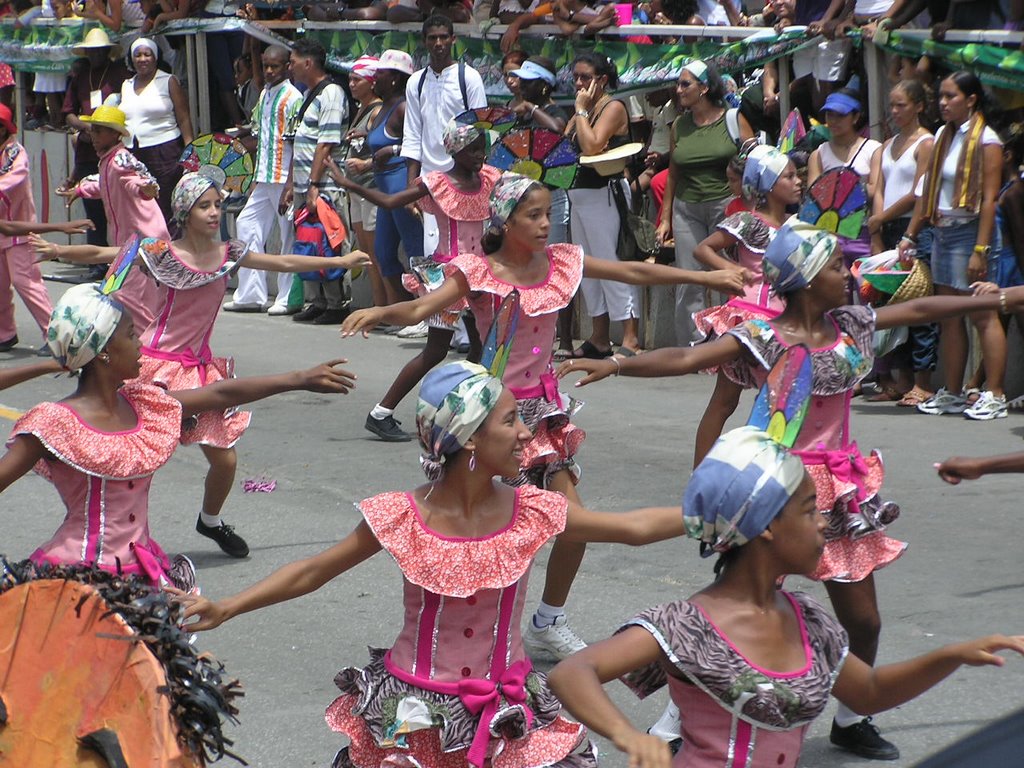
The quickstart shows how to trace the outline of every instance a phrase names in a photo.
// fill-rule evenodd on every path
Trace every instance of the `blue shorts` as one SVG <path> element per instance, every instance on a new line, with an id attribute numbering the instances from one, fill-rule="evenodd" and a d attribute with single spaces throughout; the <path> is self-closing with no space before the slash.
<path id="1" fill-rule="evenodd" d="M 1002 289 L 1024 285 L 1024 278 L 1022 274 L 1015 255 L 1011 249 L 1001 249 L 998 255 L 989 259 L 988 266 L 988 280 L 996 284 Z"/>
<path id="2" fill-rule="evenodd" d="M 948 226 L 933 226 L 933 235 L 931 267 L 935 285 L 946 286 L 962 292 L 968 292 L 972 281 L 968 279 L 967 270 L 970 257 L 977 242 L 978 220 L 974 219 L 959 223 Z M 992 251 L 998 253 L 1001 247 L 997 233 L 993 233 Z"/>

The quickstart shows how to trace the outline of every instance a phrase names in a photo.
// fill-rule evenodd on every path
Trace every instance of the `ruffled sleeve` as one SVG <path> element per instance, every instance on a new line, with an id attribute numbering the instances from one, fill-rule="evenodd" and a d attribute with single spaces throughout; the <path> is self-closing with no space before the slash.
<path id="1" fill-rule="evenodd" d="M 521 310 L 527 315 L 534 317 L 558 311 L 568 305 L 578 289 L 583 276 L 584 255 L 581 247 L 570 243 L 548 245 L 546 252 L 549 262 L 549 272 L 546 281 L 532 286 L 515 286 L 493 277 L 488 259 L 474 254 L 461 254 L 446 265 L 446 276 L 458 270 L 465 278 L 472 293 L 485 292 L 504 298 L 514 289 L 519 290 Z"/>
<path id="2" fill-rule="evenodd" d="M 135 429 L 112 433 L 99 431 L 84 423 L 70 407 L 62 403 L 41 403 L 29 411 L 16 422 L 9 441 L 20 435 L 31 435 L 37 438 L 55 459 L 89 475 L 111 479 L 127 480 L 149 476 L 167 462 L 177 446 L 181 435 L 182 416 L 181 403 L 158 387 L 148 384 L 128 383 L 119 391 L 136 413 L 137 423 Z M 49 473 L 46 460 L 36 464 L 35 471 L 48 478 Z"/>
<path id="3" fill-rule="evenodd" d="M 716 228 L 743 242 L 749 251 L 763 255 L 772 238 L 772 229 L 768 223 L 754 213 L 747 211 L 742 211 L 726 218 L 718 224 Z"/>
<path id="4" fill-rule="evenodd" d="M 379 542 L 393 557 L 407 581 L 435 593 L 452 597 L 467 597 L 481 590 L 504 588 L 518 581 L 528 570 L 538 550 L 551 538 L 564 530 L 567 511 L 567 500 L 560 494 L 526 486 L 516 489 L 516 507 L 511 521 L 505 528 L 486 538 L 463 539 L 443 537 L 425 527 L 411 494 L 395 492 L 382 494 L 362 501 L 357 506 Z"/>
<path id="5" fill-rule="evenodd" d="M 479 173 L 481 186 L 475 193 L 465 193 L 456 187 L 446 173 L 437 171 L 427 173 L 419 179 L 428 187 L 431 200 L 428 207 L 435 207 L 450 218 L 457 221 L 475 222 L 488 220 L 490 216 L 490 195 L 501 174 L 501 170 L 485 164 Z"/>
<path id="6" fill-rule="evenodd" d="M 726 332 L 739 341 L 746 353 L 721 365 L 721 369 L 730 380 L 745 388 L 757 388 L 776 357 L 781 352 L 781 346 L 776 339 L 775 331 L 768 322 L 758 319 L 753 319 L 733 328 Z"/>
<path id="7" fill-rule="evenodd" d="M 167 241 L 154 238 L 144 238 L 140 241 L 139 254 L 149 272 L 157 282 L 176 290 L 187 290 L 199 287 L 231 275 L 238 269 L 248 252 L 247 246 L 239 240 L 230 240 L 224 247 L 224 260 L 216 270 L 208 271 L 196 270 L 185 264 L 174 254 L 171 244 Z"/>

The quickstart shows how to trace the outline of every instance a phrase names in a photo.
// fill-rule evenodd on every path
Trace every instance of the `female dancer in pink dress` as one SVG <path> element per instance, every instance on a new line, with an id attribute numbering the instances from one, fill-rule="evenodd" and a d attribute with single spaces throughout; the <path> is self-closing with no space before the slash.
<path id="1" fill-rule="evenodd" d="M 47 330 L 47 341 L 55 359 L 66 370 L 80 373 L 77 391 L 63 401 L 38 404 L 18 420 L 0 462 L 0 491 L 33 469 L 54 484 L 66 508 L 66 517 L 52 538 L 31 555 L 36 562 L 91 565 L 106 570 L 141 575 L 155 585 L 174 583 L 189 588 L 193 573 L 187 559 L 172 564 L 148 531 L 148 500 L 152 475 L 165 464 L 189 428 L 190 419 L 203 411 L 219 411 L 293 389 L 345 393 L 353 386 L 352 375 L 330 363 L 302 372 L 224 381 L 203 388 L 169 392 L 138 380 L 141 345 L 129 312 L 115 299 L 102 293 L 93 283 L 71 287 L 57 304 Z"/>
<path id="2" fill-rule="evenodd" d="M 138 255 L 151 277 L 167 289 L 152 324 L 141 333 L 143 355 L 139 381 L 171 390 L 193 389 L 234 376 L 232 359 L 213 356 L 209 343 L 230 276 L 241 266 L 270 271 L 295 272 L 341 267 L 346 269 L 368 263 L 367 255 L 357 251 L 342 257 L 323 258 L 292 255 L 277 256 L 252 252 L 237 239 L 224 243 L 219 239 L 222 193 L 215 180 L 198 172 L 184 175 L 175 188 L 171 203 L 183 236 L 173 243 L 149 238 L 141 240 Z M 237 461 L 234 446 L 249 424 L 250 414 L 231 409 L 198 413 L 195 426 L 182 434 L 182 444 L 199 444 L 209 463 L 202 508 L 195 527 L 199 533 L 214 540 L 225 553 L 233 557 L 247 557 L 249 550 L 245 540 L 221 521 L 220 511 L 233 485 Z M 119 249 L 88 246 L 59 247 L 43 244 L 47 254 L 115 258 Z"/>
<path id="3" fill-rule="evenodd" d="M 332 763 L 339 768 L 378 768 L 382 765 L 415 765 L 423 768 L 556 766 L 563 768 L 597 765 L 584 728 L 561 717 L 559 704 L 525 654 L 519 628 L 533 556 L 553 536 L 563 533 L 578 540 L 641 544 L 683 534 L 678 508 L 652 508 L 623 513 L 598 513 L 581 508 L 561 495 L 528 486 L 512 488 L 494 478 L 517 473 L 530 432 L 518 417 L 513 393 L 478 364 L 459 362 L 437 368 L 424 378 L 417 407 L 417 427 L 423 452 L 422 465 L 431 482 L 407 493 L 383 493 L 358 504 L 364 519 L 348 537 L 327 551 L 287 566 L 235 596 L 215 602 L 196 596 L 183 596 L 187 615 L 200 617 L 189 629 L 210 629 L 239 614 L 307 594 L 384 549 L 401 569 L 404 590 L 405 622 L 390 650 L 373 649 L 368 667 L 344 669 L 335 679 L 343 694 L 326 710 L 328 724 L 351 740 Z"/>
<path id="4" fill-rule="evenodd" d="M 439 287 L 444 281 L 444 265 L 460 254 L 482 255 L 481 240 L 489 213 L 490 196 L 502 172 L 484 163 L 486 144 L 483 132 L 473 125 L 461 125 L 452 120 L 446 126 L 443 139 L 445 150 L 454 160 L 454 167 L 446 172 L 429 172 L 403 191 L 391 195 L 356 184 L 332 167 L 331 172 L 337 184 L 383 208 L 393 209 L 416 203 L 425 212 L 436 217 L 439 234 L 438 246 L 434 254 L 421 260 L 414 258 L 409 261 L 410 273 L 403 275 L 403 286 L 414 295 L 421 296 Z M 393 414 L 399 403 L 419 382 L 426 373 L 445 359 L 466 301 L 461 299 L 428 319 L 427 341 L 424 349 L 403 368 L 383 398 L 371 411 L 366 420 L 366 428 L 385 441 L 394 442 L 408 441 L 412 438 L 401 429 Z M 469 360 L 480 361 L 479 338 L 474 327 L 469 334 Z"/>
<path id="5" fill-rule="evenodd" d="M 887 536 L 884 528 L 900 514 L 898 506 L 879 497 L 884 471 L 879 453 L 864 457 L 850 435 L 850 402 L 854 387 L 872 370 L 874 330 L 916 324 L 986 309 L 1011 310 L 1024 303 L 1024 288 L 1008 289 L 997 294 L 921 299 L 874 310 L 865 306 L 846 306 L 845 282 L 849 276 L 837 238 L 793 218 L 784 225 L 765 252 L 764 269 L 775 291 L 787 302 L 784 312 L 773 320 L 755 319 L 733 329 L 717 340 L 690 348 L 666 348 L 615 364 L 604 361 L 573 361 L 560 367 L 560 375 L 580 370 L 587 373 L 578 386 L 618 373 L 633 376 L 682 375 L 720 364 L 731 379 L 747 389 L 762 384 L 768 370 L 790 345 L 805 344 L 811 349 L 814 373 L 811 412 L 795 446 L 817 488 L 817 505 L 827 521 L 825 549 L 812 576 L 824 582 L 837 616 L 850 637 L 850 651 L 868 665 L 875 661 L 881 624 L 872 574 L 900 556 L 907 545 Z M 880 736 L 875 726 L 843 706 L 832 729 L 832 742 L 863 756 L 896 758 L 899 750 Z"/>
<path id="6" fill-rule="evenodd" d="M 438 289 L 414 301 L 354 312 L 342 325 L 343 337 L 384 322 L 411 325 L 467 297 L 479 329 L 489 328 L 502 301 L 515 290 L 519 295 L 518 330 L 514 337 L 503 379 L 519 404 L 520 416 L 534 436 L 523 452 L 519 469 L 509 480 L 514 484 L 531 483 L 560 492 L 579 504 L 575 484 L 579 473 L 574 459 L 585 433 L 570 424 L 570 401 L 559 393 L 552 363 L 552 351 L 559 311 L 568 305 L 584 276 L 636 284 L 699 284 L 734 295 L 743 290 L 740 270 L 710 272 L 681 270 L 669 266 L 591 258 L 574 244 L 548 245 L 550 193 L 542 184 L 520 175 L 505 172 L 492 193 L 489 226 L 481 244 L 486 255 L 462 254 L 447 264 L 448 277 Z M 565 620 L 564 605 L 585 551 L 585 544 L 558 539 L 550 559 L 541 606 L 528 627 L 525 639 L 532 653 L 544 652 L 561 659 L 584 646 Z"/>
<path id="7" fill-rule="evenodd" d="M 1011 650 L 1024 655 L 1024 637 L 993 636 L 947 646 L 911 660 L 874 669 L 851 653 L 844 628 L 810 595 L 786 592 L 776 586 L 787 574 L 814 571 L 825 545 L 825 518 L 817 512 L 815 483 L 800 459 L 754 425 L 724 434 L 694 472 L 686 488 L 683 513 L 688 535 L 701 541 L 701 555 L 721 554 L 714 583 L 688 598 L 645 610 L 623 626 L 614 637 L 593 645 L 558 665 L 550 676 L 551 687 L 575 718 L 612 741 L 635 768 L 668 768 L 671 761 L 666 743 L 635 728 L 604 692 L 601 684 L 620 677 L 642 698 L 666 685 L 682 712 L 682 746 L 674 765 L 690 768 L 796 768 L 808 726 L 827 706 L 830 693 L 857 712 L 874 713 L 900 705 L 923 693 L 962 666 L 1003 665 L 997 651 Z M 807 418 L 816 418 L 813 407 Z"/>

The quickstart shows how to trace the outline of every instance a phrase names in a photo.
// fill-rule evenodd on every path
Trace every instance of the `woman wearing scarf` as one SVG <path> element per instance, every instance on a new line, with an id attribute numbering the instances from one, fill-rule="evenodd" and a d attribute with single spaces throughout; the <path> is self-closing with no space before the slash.
<path id="1" fill-rule="evenodd" d="M 183 173 L 179 162 L 184 146 L 194 139 L 187 94 L 175 77 L 157 68 L 159 53 L 156 43 L 149 38 L 139 37 L 130 46 L 130 57 L 135 76 L 124 81 L 121 87 L 120 109 L 125 113 L 131 151 L 156 179 L 161 191 L 158 199 L 161 211 L 168 222 L 172 219 L 171 193 Z"/>
<path id="2" fill-rule="evenodd" d="M 642 698 L 666 685 L 673 700 L 682 711 L 682 747 L 676 763 L 692 768 L 721 768 L 741 765 L 753 768 L 796 768 L 808 726 L 827 706 L 830 693 L 853 710 L 866 714 L 887 710 L 915 698 L 964 665 L 1002 665 L 1001 649 L 1024 654 L 1024 637 L 992 636 L 945 647 L 911 660 L 874 669 L 849 652 L 848 638 L 842 626 L 809 594 L 786 592 L 777 586 L 787 575 L 814 571 L 824 546 L 825 520 L 817 511 L 815 484 L 800 458 L 758 428 L 746 425 L 721 437 L 692 475 L 685 491 L 682 513 L 688 536 L 700 541 L 702 556 L 719 555 L 715 581 L 689 598 L 648 609 L 626 623 L 614 637 L 591 646 L 558 665 L 550 676 L 551 686 L 571 714 L 627 754 L 635 768 L 668 768 L 672 761 L 665 741 L 636 729 L 605 693 L 602 684 L 619 677 Z"/>
<path id="3" fill-rule="evenodd" d="M 996 133 L 987 125 L 983 111 L 984 91 L 975 74 L 960 70 L 942 81 L 939 94 L 940 113 L 945 124 L 937 132 L 929 169 L 910 224 L 899 246 L 902 255 L 916 247 L 916 239 L 927 224 L 932 225 L 932 275 L 938 295 L 962 295 L 970 291 L 974 283 L 987 280 L 990 260 L 995 261 L 1000 250 L 999 233 L 994 221 L 1002 176 L 1002 146 Z M 935 395 L 916 407 L 925 414 L 961 414 L 973 420 L 1005 419 L 1007 412 L 1004 384 L 1007 353 L 1005 332 L 995 312 L 984 312 L 970 317 L 980 336 L 986 390 L 979 392 L 964 391 L 969 341 L 963 319 L 958 317 L 942 322 L 939 344 L 945 382 Z"/>
<path id="4" fill-rule="evenodd" d="M 683 375 L 719 365 L 730 379 L 746 389 L 762 386 L 770 369 L 792 345 L 805 344 L 811 351 L 813 377 L 810 411 L 793 449 L 803 461 L 817 489 L 817 509 L 826 518 L 825 546 L 810 576 L 824 583 L 837 617 L 849 636 L 850 652 L 865 664 L 875 663 L 881 626 L 873 574 L 900 557 L 907 545 L 887 536 L 887 526 L 899 517 L 899 506 L 880 496 L 885 472 L 878 452 L 864 456 L 851 435 L 850 408 L 853 388 L 872 370 L 874 331 L 993 310 L 1011 311 L 1024 304 L 1024 287 L 984 295 L 931 297 L 878 308 L 846 305 L 846 281 L 850 278 L 837 237 L 792 217 L 779 231 L 764 253 L 764 273 L 786 307 L 776 318 L 751 319 L 715 340 L 689 348 L 664 348 L 613 365 L 605 361 L 576 361 L 562 365 L 559 374 L 580 370 L 590 372 L 578 386 L 613 374 L 644 376 Z M 860 756 L 896 760 L 900 751 L 880 735 L 877 727 L 856 711 L 842 706 L 833 724 L 831 742 Z"/>
<path id="5" fill-rule="evenodd" d="M 174 566 L 148 531 L 148 500 L 152 476 L 168 460 L 181 439 L 187 421 L 206 411 L 219 411 L 292 389 L 344 393 L 352 387 L 353 375 L 329 363 L 304 372 L 220 382 L 209 387 L 170 392 L 138 380 L 141 346 L 130 315 L 121 303 L 92 283 L 69 288 L 55 307 L 46 332 L 48 348 L 65 371 L 79 374 L 76 392 L 60 402 L 41 403 L 22 416 L 15 425 L 0 464 L 0 491 L 33 469 L 55 485 L 67 512 L 63 522 L 52 538 L 31 554 L 35 562 L 57 564 L 84 564 L 115 572 L 138 575 L 156 586 L 171 584 L 190 590 L 195 578 L 188 558 L 175 558 Z"/>
<path id="6" fill-rule="evenodd" d="M 557 533 L 582 540 L 643 544 L 682 534 L 683 527 L 676 508 L 650 508 L 624 513 L 602 513 L 585 510 L 559 494 L 528 486 L 511 488 L 496 478 L 518 473 L 521 452 L 532 435 L 518 417 L 513 393 L 479 365 L 461 361 L 432 370 L 422 381 L 416 419 L 427 483 L 409 492 L 383 493 L 358 503 L 364 519 L 350 535 L 327 551 L 287 566 L 240 594 L 215 602 L 194 596 L 185 597 L 186 615 L 201 618 L 191 629 L 210 629 L 237 615 L 309 593 L 384 549 L 395 560 L 402 576 L 405 621 L 391 649 L 372 649 L 369 666 L 342 670 L 335 679 L 342 695 L 326 710 L 327 724 L 350 739 L 332 763 L 339 768 L 405 764 L 433 768 L 456 765 L 501 768 L 596 766 L 596 756 L 583 727 L 564 719 L 542 673 L 532 670 L 519 630 L 530 568 L 538 550 Z"/>
<path id="7" fill-rule="evenodd" d="M 156 308 L 154 321 L 141 333 L 142 357 L 139 381 L 172 390 L 187 390 L 234 377 L 232 359 L 214 355 L 209 344 L 230 277 L 240 266 L 278 272 L 295 272 L 359 266 L 368 262 L 366 254 L 356 251 L 343 257 L 324 258 L 293 255 L 269 255 L 251 251 L 239 240 L 220 241 L 222 191 L 215 180 L 201 173 L 188 173 L 176 185 L 172 198 L 172 211 L 182 237 L 173 242 L 143 237 L 138 246 L 138 254 L 150 276 L 165 288 L 162 304 Z M 235 558 L 248 556 L 248 545 L 231 527 L 223 524 L 219 514 L 233 485 L 237 460 L 234 446 L 249 425 L 250 413 L 231 408 L 202 412 L 181 434 L 182 444 L 199 444 L 210 465 L 196 528 L 199 533 L 214 540 L 225 553 Z M 35 241 L 47 255 L 111 261 L 118 257 L 118 247 L 61 246 Z"/>

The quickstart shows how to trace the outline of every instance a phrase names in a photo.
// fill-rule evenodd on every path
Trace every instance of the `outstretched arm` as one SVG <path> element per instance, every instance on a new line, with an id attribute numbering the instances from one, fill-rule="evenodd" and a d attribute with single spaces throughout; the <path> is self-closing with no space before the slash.
<path id="1" fill-rule="evenodd" d="M 671 757 L 667 743 L 636 728 L 611 700 L 603 688 L 603 684 L 662 659 L 662 652 L 653 635 L 639 627 L 630 627 L 610 638 L 589 646 L 558 664 L 547 677 L 552 690 L 572 716 L 595 732 L 611 740 L 618 749 L 628 755 L 630 768 L 670 768 Z"/>
<path id="2" fill-rule="evenodd" d="M 336 183 L 343 188 L 367 200 L 374 205 L 390 210 L 397 209 L 415 202 L 427 195 L 429 191 L 425 184 L 421 181 L 394 194 L 386 194 L 375 188 L 371 188 L 354 182 L 340 170 L 335 162 L 331 160 L 327 167 L 328 172 Z"/>
<path id="3" fill-rule="evenodd" d="M 90 219 L 78 219 L 63 223 L 43 223 L 27 221 L 6 221 L 0 220 L 0 234 L 10 237 L 25 236 L 35 233 L 48 233 L 83 234 L 96 228 Z"/>
<path id="4" fill-rule="evenodd" d="M 183 418 L 205 411 L 219 411 L 286 392 L 300 390 L 322 393 L 332 393 L 347 394 L 355 385 L 356 375 L 338 367 L 348 360 L 338 358 L 305 371 L 294 371 L 282 374 L 223 380 L 197 389 L 174 391 L 168 393 L 181 403 Z"/>
<path id="5" fill-rule="evenodd" d="M 237 615 L 296 598 L 316 590 L 332 579 L 359 564 L 380 550 L 380 545 L 367 524 L 362 521 L 345 539 L 329 549 L 311 557 L 288 564 L 253 586 L 235 595 L 216 602 L 194 595 L 189 595 L 170 589 L 186 607 L 185 617 L 199 617 L 196 622 L 186 625 L 189 630 L 205 630 L 214 628 Z"/>
<path id="6" fill-rule="evenodd" d="M 997 651 L 1012 650 L 1024 656 L 1024 636 L 993 635 L 988 637 L 946 646 L 908 661 L 873 668 L 851 654 L 848 655 L 832 692 L 835 697 L 859 714 L 868 715 L 890 709 L 913 699 L 936 685 L 963 665 L 976 666 L 1003 666 L 1005 659 L 997 655 Z"/>
<path id="7" fill-rule="evenodd" d="M 1024 472 L 1024 452 L 1015 453 L 989 457 L 953 457 L 935 465 L 940 477 L 947 482 L 954 485 L 959 484 L 963 479 L 974 480 L 988 474 L 1009 473 L 1019 473 Z"/>
<path id="8" fill-rule="evenodd" d="M 709 272 L 701 270 L 687 270 L 669 266 L 635 261 L 614 261 L 584 256 L 584 276 L 592 278 L 614 280 L 619 282 L 637 285 L 665 285 L 688 284 L 701 285 L 720 292 L 736 295 L 742 294 L 745 282 L 743 271 L 737 267 Z"/>
<path id="9" fill-rule="evenodd" d="M 679 506 L 642 508 L 620 513 L 592 511 L 570 501 L 565 529 L 561 537 L 571 541 L 620 543 L 637 546 L 680 536 L 685 533 L 682 514 Z"/>
<path id="10" fill-rule="evenodd" d="M 1024 305 L 1024 287 L 1016 287 L 1000 291 L 976 295 L 950 296 L 934 296 L 886 306 L 876 309 L 876 328 L 880 330 L 894 327 L 920 325 L 944 319 L 961 316 L 972 312 L 996 310 L 1010 312 L 1019 311 Z"/>
<path id="11" fill-rule="evenodd" d="M 668 347 L 648 352 L 638 356 L 624 359 L 610 358 L 602 360 L 576 359 L 563 362 L 556 373 L 560 378 L 575 372 L 582 372 L 588 374 L 574 385 L 578 387 L 606 378 L 609 374 L 642 377 L 658 377 L 683 375 L 714 367 L 733 360 L 741 354 L 742 346 L 734 336 L 726 335 L 714 341 L 691 347 Z"/>
<path id="12" fill-rule="evenodd" d="M 39 261 L 52 260 L 57 258 L 80 264 L 102 264 L 111 262 L 119 253 L 119 247 L 87 245 L 64 246 L 49 242 L 35 234 L 30 234 L 28 238 L 33 250 L 41 257 Z"/>
<path id="13" fill-rule="evenodd" d="M 365 337 L 372 328 L 381 323 L 388 323 L 398 325 L 415 325 L 449 306 L 469 293 L 468 285 L 460 272 L 455 272 L 453 276 L 446 279 L 438 289 L 414 300 L 396 303 L 383 307 L 375 307 L 354 312 L 343 322 L 341 330 L 342 337 L 351 336 L 362 330 Z"/>
<path id="14" fill-rule="evenodd" d="M 46 374 L 59 373 L 64 369 L 55 360 L 51 359 L 43 362 L 38 362 L 12 368 L 0 369 L 0 391 Z"/>
<path id="15" fill-rule="evenodd" d="M 339 268 L 347 270 L 363 266 L 368 266 L 371 262 L 369 256 L 365 252 L 357 250 L 340 257 L 332 257 L 306 256 L 295 254 L 283 254 L 279 255 L 254 252 L 247 253 L 242 263 L 246 268 L 280 272 L 294 272 L 317 271 L 323 269 Z"/>

